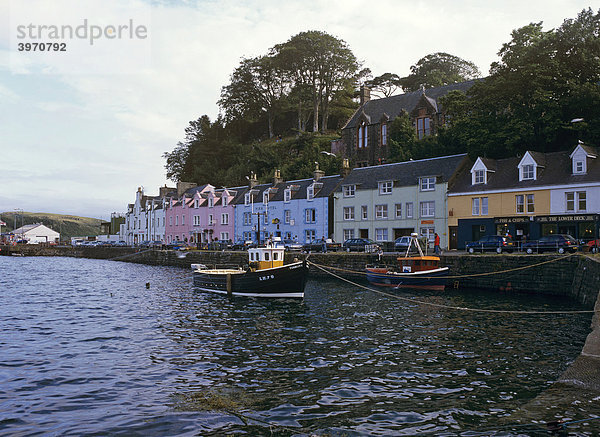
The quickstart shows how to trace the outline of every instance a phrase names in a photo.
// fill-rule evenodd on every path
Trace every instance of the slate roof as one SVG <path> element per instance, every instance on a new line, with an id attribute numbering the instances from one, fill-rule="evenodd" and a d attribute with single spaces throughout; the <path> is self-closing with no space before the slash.
<path id="1" fill-rule="evenodd" d="M 409 113 L 416 107 L 423 94 L 422 90 L 416 91 L 379 99 L 369 100 L 358 109 L 342 129 L 353 128 L 357 126 L 358 120 L 363 112 L 370 121 L 371 124 L 378 123 L 386 113 L 390 120 L 396 118 L 403 110 Z M 425 90 L 425 96 L 432 105 L 439 111 L 441 107 L 439 103 L 438 99 L 443 96 L 454 90 L 465 92 L 476 82 L 474 80 L 432 88 Z"/>
<path id="2" fill-rule="evenodd" d="M 270 201 L 284 201 L 284 193 L 286 189 L 292 186 L 297 186 L 298 189 L 292 191 L 292 200 L 307 199 L 307 187 L 314 182 L 313 178 L 299 180 L 287 181 L 274 185 L 272 183 L 257 185 L 252 189 L 256 191 L 255 202 L 262 202 L 264 191 L 270 188 L 276 188 L 276 193 L 270 199 Z M 320 178 L 317 184 L 322 184 L 320 189 L 315 192 L 314 198 L 318 198 L 327 197 L 335 191 L 342 179 L 338 174 L 331 176 L 325 176 Z M 251 189 L 247 186 L 242 188 L 238 188 L 238 194 L 232 202 L 238 204 L 243 204 L 245 199 L 245 194 Z"/>
<path id="3" fill-rule="evenodd" d="M 449 182 L 453 175 L 462 167 L 470 167 L 465 165 L 469 162 L 466 154 L 461 154 L 449 156 L 410 161 L 368 167 L 354 168 L 342 182 L 338 191 L 341 191 L 343 185 L 357 185 L 357 189 L 361 190 L 366 189 L 377 189 L 379 181 L 393 181 L 395 186 L 407 186 L 418 185 L 420 177 L 436 176 L 436 183 Z"/>
<path id="4" fill-rule="evenodd" d="M 473 185 L 469 166 L 463 169 L 457 176 L 454 183 L 449 192 L 455 194 L 466 192 L 482 192 L 494 190 L 513 189 L 524 189 L 563 184 L 575 184 L 593 182 L 600 182 L 600 158 L 587 159 L 587 174 L 572 174 L 572 161 L 570 157 L 570 151 L 562 151 L 560 152 L 546 153 L 534 152 L 534 159 L 540 164 L 539 158 L 543 163 L 543 167 L 538 167 L 537 171 L 536 180 L 527 180 L 519 181 L 518 165 L 522 158 L 516 157 L 494 160 L 485 160 L 486 164 L 493 163 L 495 167 L 495 172 L 487 172 L 488 184 L 479 184 Z M 592 147 L 593 152 L 597 153 Z"/>

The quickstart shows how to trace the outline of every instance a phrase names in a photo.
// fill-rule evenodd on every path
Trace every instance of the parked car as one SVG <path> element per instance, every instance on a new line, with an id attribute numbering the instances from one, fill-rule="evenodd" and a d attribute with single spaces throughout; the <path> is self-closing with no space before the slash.
<path id="1" fill-rule="evenodd" d="M 477 241 L 466 243 L 466 249 L 469 253 L 489 251 L 494 251 L 501 254 L 504 251 L 511 253 L 515 250 L 515 244 L 511 237 L 507 236 L 493 235 L 489 235 L 481 238 Z"/>
<path id="2" fill-rule="evenodd" d="M 598 253 L 600 249 L 600 239 L 594 239 L 596 240 L 592 240 L 586 243 L 586 246 L 589 251 L 593 253 Z"/>
<path id="3" fill-rule="evenodd" d="M 303 252 L 323 252 L 323 240 L 315 240 L 311 242 L 305 243 L 302 247 Z M 331 239 L 328 239 L 325 241 L 327 252 L 336 252 L 342 248 L 342 245 L 339 243 L 337 243 Z"/>
<path id="4" fill-rule="evenodd" d="M 174 250 L 183 250 L 187 249 L 187 243 L 180 241 L 172 241 L 166 245 L 167 249 Z"/>
<path id="5" fill-rule="evenodd" d="M 127 246 L 127 243 L 125 241 L 121 240 L 116 242 L 112 245 L 118 247 L 122 247 Z"/>
<path id="6" fill-rule="evenodd" d="M 300 243 L 291 239 L 283 239 L 282 243 L 286 251 L 300 251 L 303 249 L 303 245 Z"/>
<path id="7" fill-rule="evenodd" d="M 575 252 L 578 250 L 579 246 L 576 240 L 571 235 L 565 234 L 555 234 L 542 237 L 536 241 L 528 241 L 522 244 L 522 250 L 529 254 L 536 252 L 541 253 L 545 251 L 556 251 L 561 254 L 567 252 Z"/>
<path id="8" fill-rule="evenodd" d="M 361 252 L 369 252 L 371 253 L 379 251 L 381 248 L 376 242 L 370 239 L 364 238 L 354 238 L 346 240 L 343 244 L 343 249 L 348 252 L 354 251 Z"/>
<path id="9" fill-rule="evenodd" d="M 246 250 L 250 248 L 256 247 L 256 243 L 250 240 L 245 240 L 247 241 L 240 240 L 232 245 L 232 250 L 239 251 Z"/>
<path id="10" fill-rule="evenodd" d="M 232 240 L 228 239 L 230 240 L 215 240 L 210 243 L 210 249 L 213 250 L 232 250 L 234 245 L 233 244 Z"/>

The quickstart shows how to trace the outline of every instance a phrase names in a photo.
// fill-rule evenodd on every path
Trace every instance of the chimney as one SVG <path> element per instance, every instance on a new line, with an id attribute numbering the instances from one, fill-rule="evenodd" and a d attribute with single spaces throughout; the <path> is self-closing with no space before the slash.
<path id="1" fill-rule="evenodd" d="M 343 160 L 342 169 L 342 175 L 343 177 L 347 177 L 350 174 L 351 170 L 349 163 L 349 159 L 348 158 L 344 158 Z"/>
<path id="2" fill-rule="evenodd" d="M 164 187 L 159 187 L 159 197 L 163 198 L 167 196 L 167 195 L 170 191 L 174 191 L 175 189 L 171 187 L 167 187 L 166 183 Z"/>
<path id="3" fill-rule="evenodd" d="M 177 182 L 177 197 L 181 197 L 184 192 L 191 188 L 193 188 L 197 186 L 197 184 L 190 182 L 183 182 L 179 181 L 181 182 Z"/>
<path id="4" fill-rule="evenodd" d="M 360 104 L 361 106 L 370 100 L 370 90 L 367 86 L 363 85 L 361 85 L 360 90 Z"/>
<path id="5" fill-rule="evenodd" d="M 251 189 L 258 185 L 258 183 L 256 175 L 254 172 L 251 172 L 251 174 L 249 178 L 248 177 L 249 183 L 249 185 Z"/>
<path id="6" fill-rule="evenodd" d="M 319 165 L 318 162 L 315 162 L 316 166 L 315 170 L 313 173 L 313 178 L 315 182 L 320 180 L 325 174 L 325 172 L 319 169 Z"/>
<path id="7" fill-rule="evenodd" d="M 278 184 L 283 183 L 283 178 L 281 178 L 280 170 L 279 169 L 275 169 L 273 180 L 273 184 L 274 186 Z"/>

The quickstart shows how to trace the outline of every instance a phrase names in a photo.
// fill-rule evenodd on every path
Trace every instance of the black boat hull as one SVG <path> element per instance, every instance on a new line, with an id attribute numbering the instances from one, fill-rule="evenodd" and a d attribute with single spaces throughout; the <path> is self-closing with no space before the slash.
<path id="1" fill-rule="evenodd" d="M 254 271 L 229 272 L 214 270 L 195 270 L 193 274 L 194 284 L 200 290 L 233 296 L 280 298 L 303 298 L 308 273 L 308 269 L 305 262 L 298 262 L 279 267 Z"/>

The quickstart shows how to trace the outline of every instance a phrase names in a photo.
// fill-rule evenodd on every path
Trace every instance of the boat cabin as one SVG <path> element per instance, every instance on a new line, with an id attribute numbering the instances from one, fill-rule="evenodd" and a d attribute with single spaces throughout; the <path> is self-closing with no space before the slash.
<path id="1" fill-rule="evenodd" d="M 284 255 L 285 251 L 284 247 L 277 247 L 268 245 L 267 247 L 263 247 L 248 249 L 250 266 L 258 270 L 260 270 L 278 267 L 282 267 L 284 263 Z"/>
<path id="2" fill-rule="evenodd" d="M 440 258 L 435 256 L 418 256 L 416 257 L 398 257 L 397 259 L 399 262 L 400 268 L 402 273 L 409 273 L 432 270 L 439 268 Z"/>

